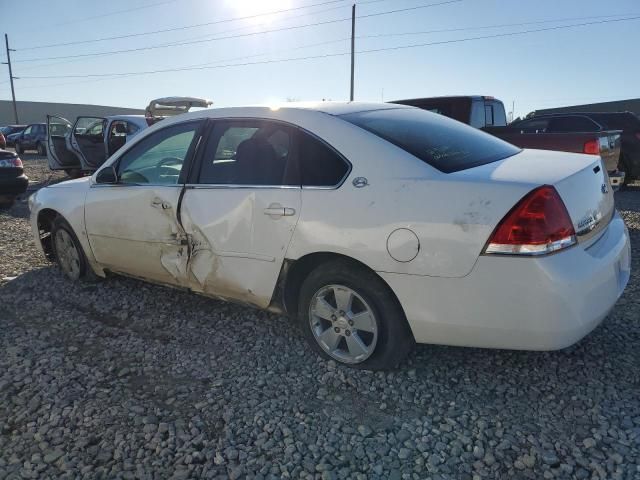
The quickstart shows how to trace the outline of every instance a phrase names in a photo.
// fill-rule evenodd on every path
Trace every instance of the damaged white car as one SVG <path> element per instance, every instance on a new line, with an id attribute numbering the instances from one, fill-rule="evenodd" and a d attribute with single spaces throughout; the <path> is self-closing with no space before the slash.
<path id="1" fill-rule="evenodd" d="M 140 132 L 164 118 L 188 112 L 192 108 L 206 108 L 213 104 L 211 100 L 192 97 L 167 97 L 152 100 L 145 110 L 145 115 L 119 115 L 104 117 L 79 116 L 73 124 L 63 117 L 47 114 L 47 155 L 50 170 L 63 170 L 72 177 L 77 176 L 82 172 L 93 172 L 103 164 L 108 158 Z"/>
<path id="2" fill-rule="evenodd" d="M 30 198 L 32 231 L 43 252 L 73 281 L 114 272 L 291 315 L 297 319 L 310 344 L 324 356 L 359 368 L 378 369 L 398 365 L 416 342 L 482 347 L 544 350 L 562 348 L 579 340 L 603 320 L 627 285 L 630 273 L 629 233 L 617 212 L 601 161 L 592 156 L 533 150 L 523 151 L 492 136 L 439 115 L 400 105 L 326 102 L 313 105 L 229 108 L 193 112 L 165 120 L 142 132 L 113 155 L 92 177 L 64 182 L 41 189 Z"/>

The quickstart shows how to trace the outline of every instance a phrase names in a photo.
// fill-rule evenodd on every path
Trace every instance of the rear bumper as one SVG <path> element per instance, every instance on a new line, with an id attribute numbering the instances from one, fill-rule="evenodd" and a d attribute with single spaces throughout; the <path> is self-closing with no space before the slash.
<path id="1" fill-rule="evenodd" d="M 628 232 L 621 217 L 616 213 L 603 235 L 592 245 L 587 248 L 578 245 L 556 254 L 538 258 L 520 258 L 504 256 L 480 256 L 472 272 L 463 278 L 442 278 L 380 273 L 397 295 L 403 307 L 417 342 L 476 347 L 533 350 L 551 350 L 563 348 L 576 342 L 595 328 L 608 314 L 624 290 L 630 275 L 630 246 Z"/>
<path id="2" fill-rule="evenodd" d="M 28 184 L 28 177 L 24 174 L 17 177 L 0 177 L 0 195 L 18 195 L 23 193 L 27 190 Z"/>

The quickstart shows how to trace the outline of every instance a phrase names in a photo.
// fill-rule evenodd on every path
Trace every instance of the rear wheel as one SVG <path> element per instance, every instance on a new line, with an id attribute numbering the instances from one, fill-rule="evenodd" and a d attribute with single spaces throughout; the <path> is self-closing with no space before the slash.
<path id="1" fill-rule="evenodd" d="M 0 197 L 0 209 L 8 209 L 12 207 L 15 202 L 15 197 Z"/>
<path id="2" fill-rule="evenodd" d="M 629 167 L 627 159 L 623 156 L 622 156 L 619 161 L 618 170 L 625 173 L 625 178 L 622 187 L 623 188 L 629 185 L 633 179 L 631 177 L 631 171 Z"/>
<path id="3" fill-rule="evenodd" d="M 36 146 L 36 149 L 39 156 L 46 156 L 46 148 L 43 144 L 39 142 Z"/>
<path id="4" fill-rule="evenodd" d="M 61 217 L 57 217 L 53 222 L 51 231 L 52 245 L 55 260 L 61 270 L 66 277 L 74 281 L 81 280 L 94 280 L 96 277 L 88 263 L 81 245 L 69 224 Z"/>
<path id="5" fill-rule="evenodd" d="M 414 339 L 399 303 L 388 287 L 375 273 L 360 266 L 341 261 L 335 261 L 318 267 L 310 273 L 303 283 L 299 300 L 298 317 L 302 329 L 308 341 L 322 356 L 353 367 L 374 370 L 394 368 L 404 359 L 414 346 Z"/>

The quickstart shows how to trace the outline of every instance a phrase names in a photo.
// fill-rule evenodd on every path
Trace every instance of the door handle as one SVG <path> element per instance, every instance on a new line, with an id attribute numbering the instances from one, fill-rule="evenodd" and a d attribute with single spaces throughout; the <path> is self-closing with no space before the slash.
<path id="1" fill-rule="evenodd" d="M 291 208 L 283 207 L 278 204 L 273 204 L 263 210 L 264 215 L 274 216 L 273 217 L 291 216 L 295 215 L 295 209 Z"/>
<path id="2" fill-rule="evenodd" d="M 159 208 L 164 210 L 172 208 L 170 207 L 172 206 L 168 203 L 163 201 L 159 198 L 155 198 L 151 203 L 151 206 L 155 208 Z"/>

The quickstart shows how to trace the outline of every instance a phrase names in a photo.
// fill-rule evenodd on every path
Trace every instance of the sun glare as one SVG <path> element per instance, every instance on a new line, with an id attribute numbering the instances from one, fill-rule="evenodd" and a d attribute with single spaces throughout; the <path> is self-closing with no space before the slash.
<path id="1" fill-rule="evenodd" d="M 293 3 L 292 0 L 227 0 L 227 3 L 241 16 L 247 16 L 267 14 L 271 12 L 275 12 L 289 8 L 291 8 Z M 258 17 L 254 20 L 261 23 L 272 21 L 275 17 L 274 15 L 264 15 L 264 16 Z"/>

